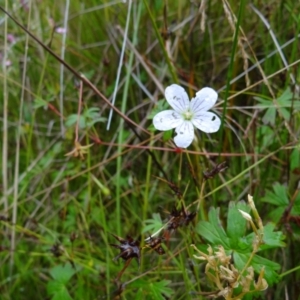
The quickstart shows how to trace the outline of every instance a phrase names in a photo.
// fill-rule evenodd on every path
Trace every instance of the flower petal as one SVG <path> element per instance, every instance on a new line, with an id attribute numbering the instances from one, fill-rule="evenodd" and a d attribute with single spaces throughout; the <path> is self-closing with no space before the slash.
<path id="1" fill-rule="evenodd" d="M 198 115 L 194 117 L 191 121 L 195 127 L 196 127 L 202 131 L 206 132 L 207 133 L 212 133 L 218 131 L 220 127 L 221 121 L 219 117 L 215 114 L 211 112 L 203 112 L 202 115 Z"/>
<path id="2" fill-rule="evenodd" d="M 173 110 L 167 110 L 160 112 L 154 116 L 153 120 L 153 124 L 156 129 L 159 130 L 164 131 L 172 129 L 178 126 L 182 123 L 183 123 L 183 119 L 181 115 L 175 111 Z"/>
<path id="3" fill-rule="evenodd" d="M 175 128 L 177 129 L 175 130 L 177 134 L 174 139 L 175 144 L 179 147 L 182 148 L 187 148 L 192 142 L 194 138 L 194 129 L 193 124 L 189 121 L 184 121 L 182 124 Z"/>
<path id="4" fill-rule="evenodd" d="M 196 93 L 196 97 L 191 100 L 191 105 L 190 103 L 191 110 L 195 113 L 206 111 L 210 109 L 216 102 L 218 98 L 218 95 L 216 91 L 211 88 L 207 87 L 205 87 Z"/>
<path id="5" fill-rule="evenodd" d="M 184 112 L 185 111 L 189 108 L 190 104 L 189 98 L 185 90 L 180 86 L 176 84 L 172 84 L 172 85 L 167 87 L 165 90 L 165 95 L 166 99 L 172 108 L 176 111 L 180 113 Z"/>

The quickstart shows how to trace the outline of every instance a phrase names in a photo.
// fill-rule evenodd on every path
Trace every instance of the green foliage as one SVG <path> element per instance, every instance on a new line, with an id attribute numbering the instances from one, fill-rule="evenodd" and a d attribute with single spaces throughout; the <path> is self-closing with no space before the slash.
<path id="1" fill-rule="evenodd" d="M 290 158 L 290 167 L 291 171 L 295 170 L 296 168 L 300 168 L 300 150 L 296 148 L 292 151 Z"/>
<path id="2" fill-rule="evenodd" d="M 85 110 L 79 117 L 79 119 L 77 114 L 72 114 L 67 118 L 66 122 L 66 126 L 69 127 L 74 126 L 78 121 L 79 125 L 80 130 L 81 129 L 85 129 L 89 128 L 93 126 L 97 123 L 106 121 L 106 117 L 100 117 L 100 109 L 96 107 L 92 107 Z"/>
<path id="3" fill-rule="evenodd" d="M 266 109 L 266 111 L 262 119 L 264 124 L 268 124 L 268 123 L 274 126 L 276 122 L 276 116 L 277 110 L 278 110 L 282 117 L 287 121 L 289 121 L 291 116 L 290 113 L 290 109 L 293 105 L 295 95 L 294 94 L 289 87 L 281 94 L 281 96 L 276 99 L 276 104 L 273 104 L 270 100 L 266 100 L 262 98 L 258 97 L 254 97 L 260 104 L 257 106 L 260 108 Z M 296 105 L 296 109 L 299 110 L 300 106 Z"/>
<path id="4" fill-rule="evenodd" d="M 160 214 L 158 213 L 154 213 L 153 215 L 152 213 L 152 218 L 150 219 L 145 220 L 145 224 L 148 224 L 146 225 L 145 225 L 142 231 L 142 233 L 153 232 L 153 233 L 158 231 L 163 225 Z"/>
<path id="5" fill-rule="evenodd" d="M 11 299 L 113 299 L 117 290 L 121 299 L 208 299 L 202 292 L 215 292 L 207 281 L 203 262 L 196 265 L 192 259 L 191 243 L 206 253 L 210 243 L 215 248 L 222 244 L 239 270 L 247 263 L 256 236 L 236 208 L 251 214 L 248 206 L 241 202 L 228 206 L 223 203 L 240 200 L 248 192 L 264 199 L 256 204 L 263 222 L 264 240 L 250 262 L 257 276 L 264 264 L 267 279 L 271 284 L 278 279 L 279 265 L 284 266 L 278 284 L 269 287 L 264 296 L 260 290 L 257 297 L 278 300 L 285 298 L 298 299 L 300 295 L 293 279 L 300 278 L 300 254 L 296 251 L 300 233 L 300 203 L 298 186 L 300 158 L 299 138 L 300 116 L 297 86 L 299 82 L 299 0 L 274 1 L 267 7 L 257 0 L 250 1 L 267 19 L 288 63 L 293 65 L 286 68 L 280 55 L 271 53 L 278 48 L 261 19 L 245 1 L 223 1 L 227 5 L 213 5 L 219 1 L 84 1 L 72 0 L 68 10 L 65 1 L 5 1 L 8 12 L 49 48 L 45 49 L 0 9 L 2 22 L 0 91 L 1 131 L 0 264 L 0 299 Z M 219 98 L 213 110 L 220 116 L 224 114 L 224 134 L 195 134 L 200 138 L 186 150 L 171 149 L 174 130 L 158 133 L 152 124 L 153 115 L 171 107 L 164 98 L 164 88 L 177 81 L 192 96 L 202 87 L 209 86 L 218 91 Z M 140 266 L 125 259 L 113 260 L 122 251 L 110 244 L 119 244 L 110 233 L 126 238 L 130 236 L 142 243 Z M 226 159 L 229 168 L 204 182 L 201 174 Z M 109 103 L 116 86 L 117 92 L 115 107 L 122 110 L 123 114 L 114 113 L 110 130 L 106 130 L 106 119 L 110 110 Z M 66 18 L 68 22 L 66 36 L 57 32 Z M 258 59 L 268 81 L 268 87 L 262 80 L 263 74 L 254 64 Z M 63 78 L 61 74 L 62 62 L 50 53 L 50 49 L 64 59 Z M 78 87 L 85 77 L 93 84 L 83 83 L 81 96 Z M 240 30 L 232 27 L 240 14 Z M 174 213 L 174 207 L 186 208 L 192 215 L 179 210 Z M 162 244 L 162 250 L 149 245 L 157 241 Z M 284 245 L 281 229 L 286 235 L 286 248 L 278 249 Z M 125 45 L 124 59 L 120 62 L 123 43 Z M 119 86 L 115 77 L 120 70 Z M 198 210 L 199 199 L 205 199 Z M 233 42 L 233 36 L 238 37 L 238 43 Z M 228 101 L 225 112 L 223 100 Z M 200 219 L 209 215 L 208 221 Z M 229 65 L 228 57 L 234 58 Z M 80 108 L 79 99 L 84 99 Z"/>
<path id="6" fill-rule="evenodd" d="M 129 285 L 132 288 L 137 288 L 138 290 L 137 294 L 135 298 L 135 299 L 139 300 L 140 299 L 147 299 L 164 300 L 166 296 L 167 297 L 171 297 L 174 292 L 174 290 L 167 286 L 172 282 L 168 280 L 163 280 L 154 282 L 150 282 L 146 280 L 139 279 Z"/>
<path id="7" fill-rule="evenodd" d="M 53 279 L 54 280 L 50 280 L 47 284 L 47 290 L 48 294 L 52 296 L 51 300 L 71 300 L 72 298 L 69 293 L 67 287 L 67 285 L 70 280 L 76 272 L 73 267 L 70 263 L 66 263 L 68 264 L 55 266 L 50 270 L 50 274 Z"/>
<path id="8" fill-rule="evenodd" d="M 288 207 L 290 203 L 289 195 L 288 194 L 287 187 L 284 186 L 276 182 L 273 186 L 273 191 L 267 191 L 265 196 L 262 199 L 263 202 L 269 203 L 276 206 L 276 208 L 271 210 L 270 209 L 269 216 L 273 222 L 278 223 L 283 215 L 284 215 L 285 210 L 289 208 Z M 300 194 L 298 193 L 295 198 L 291 211 L 291 215 L 300 215 Z"/>
<path id="9" fill-rule="evenodd" d="M 197 233 L 207 240 L 212 247 L 216 247 L 222 245 L 227 253 L 233 255 L 233 260 L 236 267 L 240 270 L 241 272 L 249 260 L 253 250 L 253 244 L 255 237 L 254 233 L 246 235 L 247 222 L 240 213 L 238 209 L 246 212 L 250 211 L 244 202 L 235 203 L 231 202 L 229 205 L 227 220 L 227 226 L 226 231 L 223 227 L 219 214 L 219 209 L 213 208 L 210 209 L 208 217 L 208 221 L 201 221 L 197 224 L 196 229 Z M 264 266 L 265 268 L 265 278 L 270 285 L 278 281 L 278 276 L 277 272 L 280 268 L 279 264 L 255 254 L 249 265 L 253 267 L 258 274 Z M 263 232 L 263 239 L 264 243 L 259 247 L 258 251 L 280 247 L 285 245 L 282 240 L 284 238 L 281 232 L 274 232 L 274 225 L 265 225 Z"/>

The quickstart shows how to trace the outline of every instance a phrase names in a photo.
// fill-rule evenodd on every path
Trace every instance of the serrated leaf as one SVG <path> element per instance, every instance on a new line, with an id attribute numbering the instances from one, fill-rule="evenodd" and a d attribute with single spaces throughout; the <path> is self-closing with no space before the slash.
<path id="1" fill-rule="evenodd" d="M 289 120 L 290 118 L 290 113 L 288 109 L 286 108 L 290 108 L 292 104 L 293 94 L 290 88 L 287 88 L 276 100 L 276 105 L 271 101 L 273 100 L 267 100 L 259 97 L 255 97 L 256 100 L 262 104 L 257 105 L 258 108 L 266 108 L 267 106 L 267 110 L 262 119 L 264 124 L 268 124 L 269 123 L 273 125 L 275 125 L 276 117 L 276 113 L 278 109 L 280 113 L 280 114 L 285 120 Z"/>
<path id="2" fill-rule="evenodd" d="M 150 281 L 139 279 L 130 284 L 130 287 L 136 288 L 140 288 L 142 292 L 140 292 L 144 297 L 143 299 L 147 299 L 149 298 L 144 296 L 148 295 L 147 294 L 151 296 L 150 300 L 151 299 L 165 300 L 165 297 L 170 297 L 174 293 L 172 289 L 167 286 L 172 282 L 168 280 L 165 280 L 153 282 Z"/>
<path id="3" fill-rule="evenodd" d="M 282 117 L 287 121 L 291 120 L 290 119 L 290 112 L 285 108 L 280 108 L 279 110 L 281 114 Z"/>
<path id="4" fill-rule="evenodd" d="M 40 98 L 35 98 L 34 100 L 33 107 L 34 109 L 38 109 L 38 108 L 47 106 L 47 102 L 44 100 Z"/>
<path id="5" fill-rule="evenodd" d="M 292 92 L 290 87 L 287 87 L 287 88 L 281 95 L 277 100 L 280 105 L 285 107 L 289 107 L 291 105 L 291 101 L 294 96 L 294 93 Z"/>
<path id="6" fill-rule="evenodd" d="M 60 282 L 64 284 L 66 284 L 70 279 L 76 272 L 76 271 L 72 266 L 70 263 L 68 263 L 64 265 L 60 265 L 56 266 L 49 271 L 51 275 L 54 280 Z"/>
<path id="7" fill-rule="evenodd" d="M 223 245 L 225 249 L 226 248 L 229 248 L 229 240 L 224 229 L 223 228 L 221 222 L 219 218 L 219 207 L 218 209 L 214 208 L 211 208 L 208 217 L 209 221 L 201 221 L 197 224 L 196 228 L 196 232 L 197 232 L 212 244 L 217 245 Z"/>
<path id="8" fill-rule="evenodd" d="M 72 298 L 67 290 L 67 289 L 63 290 L 61 292 L 54 295 L 51 300 L 70 300 L 74 299 Z"/>
<path id="9" fill-rule="evenodd" d="M 268 223 L 264 228 L 264 233 L 263 238 L 264 244 L 260 245 L 259 251 L 269 249 L 280 247 L 284 247 L 286 245 L 283 241 L 285 237 L 281 231 L 275 231 L 275 224 L 271 223 Z M 251 243 L 255 237 L 254 233 L 252 233 L 247 236 L 247 240 Z"/>
<path id="10" fill-rule="evenodd" d="M 100 115 L 99 110 L 100 112 L 100 109 L 96 107 L 91 107 L 93 108 L 90 108 L 84 111 L 84 117 L 88 119 L 94 119 L 99 117 Z"/>
<path id="11" fill-rule="evenodd" d="M 107 121 L 107 118 L 103 117 L 99 117 L 92 120 L 87 122 L 87 126 L 90 127 L 94 126 L 95 124 L 101 122 L 103 123 Z"/>
<path id="12" fill-rule="evenodd" d="M 270 210 L 269 216 L 275 224 L 276 223 L 278 222 L 289 205 L 290 204 L 288 196 L 287 187 L 284 186 L 279 184 L 280 183 L 275 183 L 273 187 L 274 192 L 270 191 L 267 191 L 266 195 L 262 199 L 263 203 L 264 202 L 270 203 L 277 206 L 277 208 L 273 209 Z M 291 215 L 299 215 L 300 213 L 300 194 L 298 194 L 293 204 L 292 210 L 291 211 Z"/>
<path id="13" fill-rule="evenodd" d="M 91 80 L 94 74 L 95 74 L 95 70 L 93 69 L 90 70 L 83 73 L 84 77 L 85 77 L 90 80 Z"/>
<path id="14" fill-rule="evenodd" d="M 265 270 L 265 276 L 264 276 L 268 283 L 269 284 L 271 285 L 278 281 L 278 277 L 279 277 L 276 271 L 280 270 L 280 265 L 274 262 L 257 255 L 255 255 L 251 261 L 250 267 L 251 265 L 254 269 L 256 273 L 259 273 L 264 266 Z M 240 271 L 244 269 L 244 267 L 248 262 L 251 254 L 250 252 L 246 254 L 242 253 L 234 252 L 233 255 L 234 264 Z"/>
<path id="15" fill-rule="evenodd" d="M 278 184 L 280 183 L 275 183 L 273 186 L 273 190 L 274 192 L 267 191 L 266 195 L 261 200 L 264 202 L 270 203 L 276 205 L 288 205 L 289 202 L 287 194 L 287 190 L 285 186 Z"/>
<path id="16" fill-rule="evenodd" d="M 166 286 L 172 282 L 168 280 L 161 280 L 163 281 L 155 282 L 150 284 L 150 290 L 152 291 L 152 295 L 156 297 L 153 299 L 159 299 L 163 300 L 166 298 L 162 296 L 170 297 L 173 293 L 173 290 L 170 288 Z"/>
<path id="17" fill-rule="evenodd" d="M 263 258 L 255 254 L 249 263 L 249 260 L 253 253 L 253 243 L 256 238 L 253 233 L 246 236 L 245 235 L 246 222 L 238 210 L 239 209 L 248 213 L 249 209 L 243 201 L 239 203 L 230 203 L 227 222 L 227 229 L 225 233 L 219 218 L 219 210 L 214 208 L 211 209 L 209 213 L 209 221 L 202 221 L 197 224 L 196 231 L 208 241 L 212 247 L 216 250 L 218 246 L 222 245 L 227 254 L 233 253 L 234 257 L 234 264 L 241 272 L 247 265 L 253 267 L 256 273 L 259 273 L 264 266 L 265 268 L 265 277 L 269 284 L 276 282 L 278 278 L 278 274 L 275 272 L 281 267 L 278 264 Z M 285 245 L 283 241 L 283 236 L 282 232 L 274 232 L 274 225 L 270 223 L 264 229 L 264 244 L 260 246 L 259 250 L 263 250 L 277 247 L 281 247 Z M 282 192 L 278 188 L 277 191 Z M 205 253 L 207 251 L 200 250 Z"/>
<path id="18" fill-rule="evenodd" d="M 276 117 L 276 109 L 272 107 L 273 108 L 268 108 L 262 119 L 263 123 L 266 124 L 270 124 L 274 126 L 275 125 Z"/>
<path id="19" fill-rule="evenodd" d="M 148 232 L 152 233 L 152 234 L 156 232 L 161 228 L 163 227 L 163 223 L 161 219 L 161 217 L 159 213 L 153 213 L 152 215 L 152 219 L 149 219 L 145 220 L 145 224 L 148 224 L 143 228 L 142 233 L 146 233 Z"/>
<path id="20" fill-rule="evenodd" d="M 52 295 L 52 300 L 72 300 L 72 298 L 69 293 L 67 289 L 63 283 L 53 280 L 54 281 L 49 281 L 47 285 L 47 293 L 50 295 Z"/>
<path id="21" fill-rule="evenodd" d="M 135 300 L 144 300 L 145 298 L 145 293 L 144 295 L 143 290 L 141 287 L 135 294 Z"/>
<path id="22" fill-rule="evenodd" d="M 67 117 L 66 122 L 65 120 L 66 127 L 70 127 L 74 125 L 79 121 L 79 127 L 80 129 L 84 129 L 88 127 L 92 127 L 95 123 L 102 122 L 104 122 L 108 119 L 104 117 L 101 117 L 99 113 L 100 109 L 96 107 L 92 107 L 86 110 L 85 110 L 83 114 L 79 116 L 79 120 L 77 114 L 71 114 L 71 115 Z"/>
<path id="23" fill-rule="evenodd" d="M 238 209 L 248 213 L 250 210 L 246 204 L 245 202 L 238 202 L 236 205 L 233 201 L 229 203 L 229 208 L 227 220 L 227 227 L 226 231 L 228 236 L 233 241 L 237 242 L 239 238 L 245 236 L 246 228 L 247 221 L 245 220 L 241 214 Z"/>
<path id="24" fill-rule="evenodd" d="M 65 288 L 65 285 L 63 283 L 53 280 L 52 280 L 47 283 L 47 291 L 49 295 L 51 295 L 55 294 L 59 292 Z"/>
<path id="25" fill-rule="evenodd" d="M 70 127 L 75 124 L 76 124 L 78 120 L 78 116 L 75 114 L 71 114 L 71 115 L 67 117 L 65 123 L 66 127 Z"/>

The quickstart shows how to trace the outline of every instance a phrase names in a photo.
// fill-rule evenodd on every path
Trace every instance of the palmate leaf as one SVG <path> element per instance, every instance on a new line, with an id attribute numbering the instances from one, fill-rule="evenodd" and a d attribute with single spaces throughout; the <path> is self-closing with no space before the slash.
<path id="1" fill-rule="evenodd" d="M 287 245 L 283 241 L 285 237 L 281 231 L 274 231 L 275 229 L 275 224 L 273 223 L 268 223 L 264 228 L 264 234 L 263 238 L 264 244 L 260 245 L 259 251 L 275 248 L 279 247 L 283 247 Z M 250 233 L 246 238 L 249 243 L 253 243 L 252 242 L 254 238 L 254 233 Z"/>
<path id="2" fill-rule="evenodd" d="M 52 277 L 55 281 L 60 282 L 64 284 L 66 284 L 70 279 L 76 272 L 76 271 L 72 266 L 70 263 L 68 263 L 64 265 L 60 265 L 56 266 L 50 270 L 50 273 Z"/>
<path id="3" fill-rule="evenodd" d="M 70 127 L 74 125 L 79 121 L 79 129 L 83 129 L 91 127 L 96 123 L 101 122 L 105 122 L 106 118 L 100 116 L 100 109 L 96 107 L 92 107 L 90 108 L 85 110 L 79 117 L 79 119 L 77 114 L 72 114 L 68 116 L 65 123 L 67 127 Z"/>
<path id="4" fill-rule="evenodd" d="M 219 209 L 213 208 L 210 209 L 208 217 L 208 221 L 201 221 L 197 224 L 196 229 L 197 233 L 207 240 L 212 247 L 215 248 L 222 245 L 227 253 L 228 254 L 233 254 L 235 266 L 241 271 L 248 261 L 253 249 L 253 242 L 255 237 L 253 233 L 246 235 L 247 221 L 242 216 L 238 209 L 242 210 L 245 212 L 249 213 L 249 207 L 243 202 L 236 203 L 231 202 L 229 205 L 229 209 L 227 219 L 227 228 L 225 232 L 219 217 Z M 250 264 L 258 274 L 264 266 L 265 268 L 265 278 L 269 284 L 276 282 L 278 276 L 276 272 L 280 267 L 278 264 L 268 260 L 256 254 Z M 259 251 L 277 247 L 281 247 L 285 245 L 283 241 L 283 236 L 282 232 L 274 232 L 274 224 L 269 224 L 264 227 L 264 244 L 260 246 Z"/>
<path id="5" fill-rule="evenodd" d="M 208 217 L 209 221 L 201 221 L 197 224 L 196 229 L 196 231 L 213 245 L 223 245 L 225 249 L 229 248 L 230 242 L 219 218 L 219 209 L 213 208 L 211 208 L 209 212 L 209 216 Z"/>
<path id="6" fill-rule="evenodd" d="M 255 98 L 260 104 L 256 106 L 259 107 L 264 108 L 268 107 L 264 116 L 263 117 L 263 123 L 265 124 L 270 123 L 271 125 L 275 125 L 276 118 L 276 114 L 277 110 L 279 110 L 281 115 L 287 122 L 290 118 L 290 114 L 289 109 L 293 104 L 292 100 L 293 102 L 294 95 L 290 88 L 287 88 L 281 95 L 281 96 L 276 99 L 277 106 L 274 105 L 272 100 L 267 100 L 259 97 L 255 97 Z"/>
<path id="7" fill-rule="evenodd" d="M 278 183 L 273 184 L 273 192 L 271 191 L 267 191 L 265 197 L 263 197 L 261 201 L 266 202 L 274 205 L 278 207 L 276 209 L 272 209 L 269 214 L 270 217 L 274 223 L 278 223 L 280 219 L 283 215 L 285 211 L 288 207 L 290 203 L 290 201 L 288 195 L 287 187 L 283 186 Z M 295 200 L 291 211 L 291 215 L 299 215 L 300 213 L 300 194 L 298 193 Z"/>
<path id="8" fill-rule="evenodd" d="M 76 271 L 72 266 L 70 263 L 68 263 L 64 265 L 59 265 L 52 268 L 49 272 L 54 280 L 50 280 L 47 285 L 47 291 L 49 295 L 52 295 L 52 300 L 71 300 L 72 298 L 69 293 L 67 288 L 66 285 L 74 274 L 76 273 Z"/>
<path id="9" fill-rule="evenodd" d="M 53 295 L 52 296 L 51 300 L 72 300 L 72 298 L 69 293 L 66 287 L 63 283 L 54 280 L 47 283 L 47 291 L 49 295 Z"/>
<path id="10" fill-rule="evenodd" d="M 171 297 L 173 293 L 174 293 L 172 289 L 167 286 L 172 282 L 168 280 L 157 281 L 155 282 L 150 282 L 146 280 L 139 279 L 130 284 L 130 287 L 135 288 L 139 288 L 139 289 L 136 295 L 137 297 L 134 299 L 148 299 L 163 300 L 167 299 L 164 297 Z"/>
<path id="11" fill-rule="evenodd" d="M 279 264 L 264 258 L 258 255 L 255 255 L 251 262 L 250 267 L 251 265 L 254 269 L 256 273 L 259 273 L 264 267 L 265 272 L 265 276 L 264 276 L 267 281 L 269 285 L 271 285 L 277 282 L 279 277 L 276 271 L 278 271 L 279 270 L 281 266 Z M 242 270 L 248 261 L 251 253 L 243 253 L 233 252 L 233 257 L 234 265 L 238 268 L 236 269 Z"/>
<path id="12" fill-rule="evenodd" d="M 250 209 L 248 207 L 244 202 L 240 202 L 236 204 L 232 202 L 229 203 L 229 208 L 227 220 L 227 227 L 226 231 L 228 236 L 230 239 L 230 243 L 232 247 L 234 247 L 238 248 L 240 243 L 239 244 L 239 239 L 245 236 L 246 230 L 246 222 L 247 222 L 242 216 L 238 209 L 239 209 L 245 212 L 249 213 Z"/>
<path id="13" fill-rule="evenodd" d="M 152 215 L 152 219 L 149 219 L 145 220 L 145 224 L 148 224 L 143 228 L 142 233 L 150 233 L 148 232 L 154 233 L 159 230 L 159 229 L 163 227 L 163 223 L 161 219 L 161 217 L 159 213 L 153 213 Z"/>

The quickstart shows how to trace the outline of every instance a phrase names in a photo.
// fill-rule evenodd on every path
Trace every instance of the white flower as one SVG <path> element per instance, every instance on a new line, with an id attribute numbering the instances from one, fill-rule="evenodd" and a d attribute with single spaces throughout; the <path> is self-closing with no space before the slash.
<path id="1" fill-rule="evenodd" d="M 212 88 L 206 87 L 197 92 L 195 98 L 192 98 L 190 102 L 188 96 L 182 87 L 176 84 L 167 87 L 165 91 L 165 98 L 173 109 L 174 110 L 166 110 L 159 113 L 154 116 L 153 121 L 154 126 L 157 130 L 166 131 L 175 128 L 176 135 L 174 141 L 178 148 L 186 148 L 191 144 L 194 138 L 194 126 L 199 129 L 207 133 L 212 133 L 218 131 L 221 122 L 218 116 L 212 112 L 208 112 L 209 109 L 213 107 L 218 98 L 218 94 Z"/>

